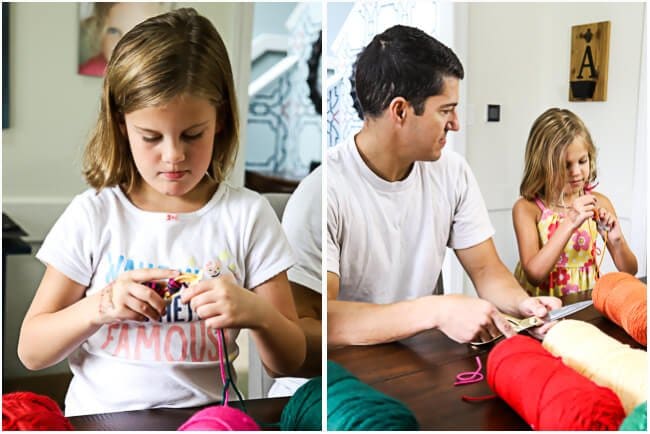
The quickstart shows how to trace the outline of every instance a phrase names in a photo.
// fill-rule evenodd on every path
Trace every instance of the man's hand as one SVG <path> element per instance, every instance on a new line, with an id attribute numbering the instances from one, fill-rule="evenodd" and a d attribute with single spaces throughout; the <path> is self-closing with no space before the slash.
<path id="1" fill-rule="evenodd" d="M 437 328 L 454 341 L 461 343 L 472 342 L 487 342 L 498 336 L 502 335 L 509 337 L 516 333 L 512 326 L 500 313 L 492 303 L 482 299 L 458 295 L 434 296 L 434 302 L 439 304 L 435 310 L 440 314 L 436 320 Z"/>
<path id="2" fill-rule="evenodd" d="M 559 298 L 546 296 L 542 296 L 538 297 L 531 297 L 523 299 L 518 306 L 521 317 L 524 318 L 534 316 L 541 318 L 545 317 L 549 311 L 562 307 L 562 303 Z M 548 330 L 558 322 L 554 321 L 545 324 L 539 327 L 527 330 L 530 334 L 539 339 L 543 339 Z"/>

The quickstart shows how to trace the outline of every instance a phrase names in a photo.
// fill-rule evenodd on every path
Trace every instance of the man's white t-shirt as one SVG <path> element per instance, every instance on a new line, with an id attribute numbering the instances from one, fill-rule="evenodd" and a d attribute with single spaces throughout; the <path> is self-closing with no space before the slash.
<path id="1" fill-rule="evenodd" d="M 296 258 L 296 264 L 288 270 L 288 279 L 320 294 L 322 290 L 322 199 L 321 187 L 322 183 L 322 166 L 320 166 L 302 180 L 287 202 L 282 221 L 282 225 Z M 286 396 L 292 396 L 298 388 L 309 380 L 305 378 L 293 377 L 283 377 L 276 379 L 269 391 L 269 397 Z"/>
<path id="2" fill-rule="evenodd" d="M 86 295 L 97 293 L 125 271 L 143 268 L 171 268 L 193 273 L 203 270 L 205 279 L 219 272 L 232 274 L 240 286 L 252 289 L 293 265 L 293 256 L 277 217 L 268 202 L 255 192 L 222 183 L 207 204 L 195 212 L 176 214 L 143 211 L 134 206 L 118 187 L 86 191 L 74 199 L 50 231 L 37 255 L 39 259 L 87 288 Z M 220 401 L 222 388 L 219 370 L 217 331 L 207 328 L 190 307 L 175 297 L 160 322 L 123 321 L 103 326 L 68 357 L 73 377 L 65 401 L 66 416 L 161 407 L 191 407 Z M 238 331 L 228 329 L 226 333 L 228 356 L 231 361 L 239 354 L 235 341 Z"/>
<path id="3" fill-rule="evenodd" d="M 467 163 L 459 154 L 445 150 L 439 160 L 431 162 L 415 162 L 408 176 L 402 181 L 388 182 L 371 171 L 360 156 L 353 137 L 345 142 L 329 150 L 327 164 L 327 270 L 340 276 L 340 288 L 338 299 L 383 304 L 417 298 L 432 294 L 441 270 L 446 247 L 461 249 L 477 245 L 495 234 L 476 181 Z"/>

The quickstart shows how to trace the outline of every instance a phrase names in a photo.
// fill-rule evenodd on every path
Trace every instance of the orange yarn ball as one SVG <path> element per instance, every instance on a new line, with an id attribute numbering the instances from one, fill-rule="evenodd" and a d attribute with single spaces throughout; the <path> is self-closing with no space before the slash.
<path id="1" fill-rule="evenodd" d="M 45 430 L 60 431 L 75 430 L 69 421 L 63 414 L 57 403 L 52 399 L 46 396 L 37 394 L 30 392 L 16 392 L 2 395 L 3 430 L 27 430 L 31 431 L 36 430 Z"/>
<path id="2" fill-rule="evenodd" d="M 592 292 L 594 307 L 612 321 L 621 327 L 635 340 L 642 345 L 647 346 L 647 290 L 646 285 L 632 275 L 621 272 L 613 272 L 602 276 L 597 282 Z"/>

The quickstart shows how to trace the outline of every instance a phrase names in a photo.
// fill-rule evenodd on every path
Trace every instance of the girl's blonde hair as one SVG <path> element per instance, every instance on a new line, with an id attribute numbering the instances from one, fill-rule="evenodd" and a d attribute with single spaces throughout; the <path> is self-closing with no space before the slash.
<path id="1" fill-rule="evenodd" d="M 586 145 L 589 159 L 590 169 L 588 183 L 592 183 L 597 178 L 596 163 L 596 150 L 588 130 L 578 116 L 566 109 L 550 108 L 543 113 L 533 122 L 526 146 L 524 175 L 520 187 L 520 195 L 529 200 L 533 200 L 536 196 L 548 201 L 558 198 L 552 196 L 559 193 L 562 187 L 567 182 L 565 163 L 566 149 L 576 138 L 581 137 Z"/>
<path id="2" fill-rule="evenodd" d="M 136 26 L 122 37 L 113 51 L 104 80 L 100 112 L 97 124 L 86 146 L 83 159 L 83 173 L 88 183 L 97 190 L 121 184 L 129 193 L 140 178 L 131 153 L 124 123 L 124 114 L 148 107 L 163 105 L 180 95 L 189 95 L 210 100 L 217 109 L 218 132 L 215 137 L 211 164 L 208 169 L 208 175 L 218 182 L 222 182 L 234 164 L 238 148 L 238 113 L 231 66 L 226 48 L 219 34 L 210 21 L 189 7 L 150 18 Z"/>

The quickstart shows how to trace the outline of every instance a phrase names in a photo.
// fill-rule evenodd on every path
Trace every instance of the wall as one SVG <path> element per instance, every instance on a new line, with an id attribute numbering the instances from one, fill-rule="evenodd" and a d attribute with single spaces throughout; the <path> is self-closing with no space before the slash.
<path id="1" fill-rule="evenodd" d="M 510 269 L 514 269 L 518 256 L 511 217 L 511 208 L 517 197 L 522 173 L 525 144 L 532 121 L 547 108 L 555 106 L 570 109 L 584 120 L 598 149 L 599 191 L 610 197 L 622 222 L 628 241 L 633 219 L 645 218 L 645 213 L 633 212 L 633 203 L 639 198 L 632 195 L 635 170 L 646 171 L 646 165 L 634 165 L 637 136 L 637 125 L 643 25 L 645 12 L 643 3 L 469 3 L 467 25 L 469 52 L 465 62 L 466 76 L 463 86 L 467 86 L 467 120 L 461 120 L 467 131 L 466 156 L 478 180 L 496 230 L 495 242 L 501 257 Z M 611 20 L 608 96 L 606 102 L 568 102 L 568 90 L 571 25 Z M 501 123 L 485 122 L 487 104 L 501 104 Z M 604 271 L 613 270 L 609 255 L 603 266 Z M 644 184 L 641 201 L 647 206 Z M 640 142 L 645 147 L 645 138 Z"/>
<path id="2" fill-rule="evenodd" d="M 10 128 L 3 130 L 2 141 L 3 181 L 3 209 L 28 231 L 34 252 L 50 227 L 72 197 L 87 188 L 81 176 L 81 151 L 98 113 L 101 79 L 77 75 L 78 4 L 72 3 L 13 3 L 10 14 Z M 253 3 L 176 3 L 177 7 L 190 6 L 213 21 L 226 43 L 235 75 L 242 125 L 246 125 Z M 14 377 L 29 374 L 16 359 L 16 347 L 20 325 L 45 268 L 32 256 L 13 256 L 7 260 L 7 297 L 3 313 L 6 317 L 5 341 L 3 347 L 3 376 Z M 243 158 L 246 139 L 243 130 L 239 157 L 231 177 L 232 183 L 243 185 Z M 68 366 L 63 363 L 38 374 L 64 371 Z"/>
<path id="3" fill-rule="evenodd" d="M 287 35 L 288 31 L 286 27 L 286 20 L 298 4 L 294 2 L 266 2 L 264 3 L 256 3 L 254 6 L 253 39 L 262 34 L 278 34 Z"/>
<path id="4" fill-rule="evenodd" d="M 309 74 L 308 63 L 313 53 L 313 44 L 318 40 L 322 18 L 322 4 L 313 2 L 298 4 L 287 17 L 280 14 L 285 9 L 277 9 L 275 17 L 285 23 L 288 33 L 287 53 L 280 64 L 293 61 L 290 67 L 280 73 L 273 69 L 267 70 L 260 81 L 265 82 L 271 78 L 264 87 L 251 91 L 247 130 L 248 136 L 246 162 L 246 169 L 259 172 L 271 173 L 284 178 L 299 180 L 309 173 L 310 164 L 314 161 L 321 162 L 321 119 L 310 97 L 310 91 L 307 81 Z M 259 7 L 255 12 L 271 12 L 268 7 L 261 11 Z M 259 83 L 253 83 L 250 88 L 256 88 Z"/>

